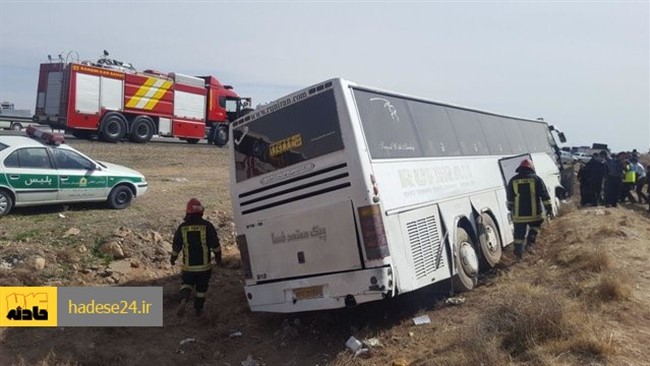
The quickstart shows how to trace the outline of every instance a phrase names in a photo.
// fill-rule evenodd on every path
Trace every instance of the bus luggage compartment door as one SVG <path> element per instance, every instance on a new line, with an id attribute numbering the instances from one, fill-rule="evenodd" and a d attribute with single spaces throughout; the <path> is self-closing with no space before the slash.
<path id="1" fill-rule="evenodd" d="M 352 270 L 362 268 L 358 248 L 352 204 L 349 200 L 322 206 L 313 207 L 260 221 L 246 232 L 251 263 L 253 280 L 259 282 Z"/>

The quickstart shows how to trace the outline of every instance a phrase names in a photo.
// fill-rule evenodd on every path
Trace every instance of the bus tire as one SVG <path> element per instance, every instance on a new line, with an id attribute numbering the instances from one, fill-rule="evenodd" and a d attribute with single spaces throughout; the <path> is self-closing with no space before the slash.
<path id="1" fill-rule="evenodd" d="M 154 122 L 150 117 L 141 115 L 135 118 L 132 123 L 130 136 L 129 137 L 130 141 L 137 143 L 145 143 L 151 140 L 153 136 L 154 132 Z"/>
<path id="2" fill-rule="evenodd" d="M 474 244 L 470 236 L 465 229 L 458 227 L 456 230 L 456 240 L 453 251 L 454 263 L 458 273 L 452 278 L 452 283 L 453 287 L 456 292 L 463 292 L 472 290 L 477 283 L 478 277 L 478 259 Z"/>
<path id="3" fill-rule="evenodd" d="M 133 192 L 128 186 L 124 185 L 119 185 L 114 187 L 110 193 L 108 199 L 108 204 L 110 208 L 115 209 L 123 209 L 129 206 L 132 200 L 133 196 Z"/>
<path id="4" fill-rule="evenodd" d="M 16 131 L 21 131 L 23 128 L 22 124 L 16 122 L 11 125 L 11 130 Z"/>
<path id="5" fill-rule="evenodd" d="M 13 199 L 12 195 L 9 191 L 4 189 L 0 189 L 0 216 L 4 216 L 8 214 L 10 212 L 13 207 Z"/>
<path id="6" fill-rule="evenodd" d="M 196 144 L 198 143 L 200 139 L 194 138 L 187 138 L 185 139 L 188 144 Z"/>
<path id="7" fill-rule="evenodd" d="M 105 115 L 102 119 L 100 126 L 100 136 L 103 141 L 110 142 L 114 143 L 119 141 L 124 138 L 127 128 L 126 120 L 124 118 L 120 113 L 114 112 L 110 112 Z"/>
<path id="8" fill-rule="evenodd" d="M 491 216 L 484 212 L 481 216 L 481 223 L 478 227 L 480 252 L 480 261 L 481 269 L 490 269 L 495 267 L 502 257 L 502 244 L 497 226 Z"/>
<path id="9" fill-rule="evenodd" d="M 229 138 L 228 133 L 228 125 L 224 124 L 221 124 L 216 127 L 216 130 L 214 138 L 214 144 L 219 147 L 224 146 L 227 144 Z"/>

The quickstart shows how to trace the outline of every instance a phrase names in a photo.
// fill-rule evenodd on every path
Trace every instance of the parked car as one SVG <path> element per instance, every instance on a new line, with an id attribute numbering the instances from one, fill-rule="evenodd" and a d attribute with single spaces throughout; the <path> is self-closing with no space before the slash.
<path id="1" fill-rule="evenodd" d="M 582 152 L 578 152 L 573 154 L 573 157 L 575 161 L 586 163 L 590 160 L 591 160 L 591 155 L 587 153 Z"/>
<path id="2" fill-rule="evenodd" d="M 576 161 L 575 160 L 573 156 L 570 152 L 562 150 L 560 152 L 560 160 L 562 164 L 572 164 Z"/>
<path id="3" fill-rule="evenodd" d="M 133 198 L 145 194 L 148 187 L 145 177 L 137 171 L 118 165 L 94 160 L 64 143 L 63 135 L 45 132 L 29 127 L 27 131 L 28 136 L 0 135 L 0 216 L 8 214 L 13 207 L 32 206 L 62 203 L 98 201 L 106 201 L 109 207 L 116 209 L 122 209 L 129 206 Z"/>

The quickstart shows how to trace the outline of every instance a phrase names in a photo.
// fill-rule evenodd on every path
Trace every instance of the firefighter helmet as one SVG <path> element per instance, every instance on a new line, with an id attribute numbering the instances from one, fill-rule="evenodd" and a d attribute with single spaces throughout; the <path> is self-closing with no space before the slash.
<path id="1" fill-rule="evenodd" d="M 188 201 L 186 209 L 186 214 L 203 214 L 204 210 L 204 208 L 199 200 L 195 198 L 193 198 Z"/>
<path id="2" fill-rule="evenodd" d="M 525 160 L 522 160 L 519 166 L 516 171 L 518 172 L 522 169 L 528 169 L 532 171 L 534 171 L 534 167 L 532 162 L 528 159 L 523 159 Z"/>

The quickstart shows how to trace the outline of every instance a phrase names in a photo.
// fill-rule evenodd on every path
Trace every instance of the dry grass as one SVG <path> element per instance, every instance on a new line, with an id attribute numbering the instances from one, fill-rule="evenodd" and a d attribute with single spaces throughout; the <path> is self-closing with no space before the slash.
<path id="1" fill-rule="evenodd" d="M 583 311 L 578 303 L 570 301 L 560 293 L 532 285 L 515 283 L 502 287 L 495 296 L 498 300 L 485 307 L 475 322 L 456 335 L 456 339 L 443 349 L 434 350 L 426 359 L 413 363 L 413 365 L 502 365 L 512 363 L 547 365 L 601 362 L 614 352 L 611 342 L 598 338 L 598 334 L 602 333 Z"/>
<path id="2" fill-rule="evenodd" d="M 626 300 L 630 298 L 632 291 L 632 287 L 629 282 L 629 281 L 625 276 L 617 275 L 611 273 L 601 276 L 600 280 L 594 289 L 592 298 L 599 302 L 609 302 Z"/>

